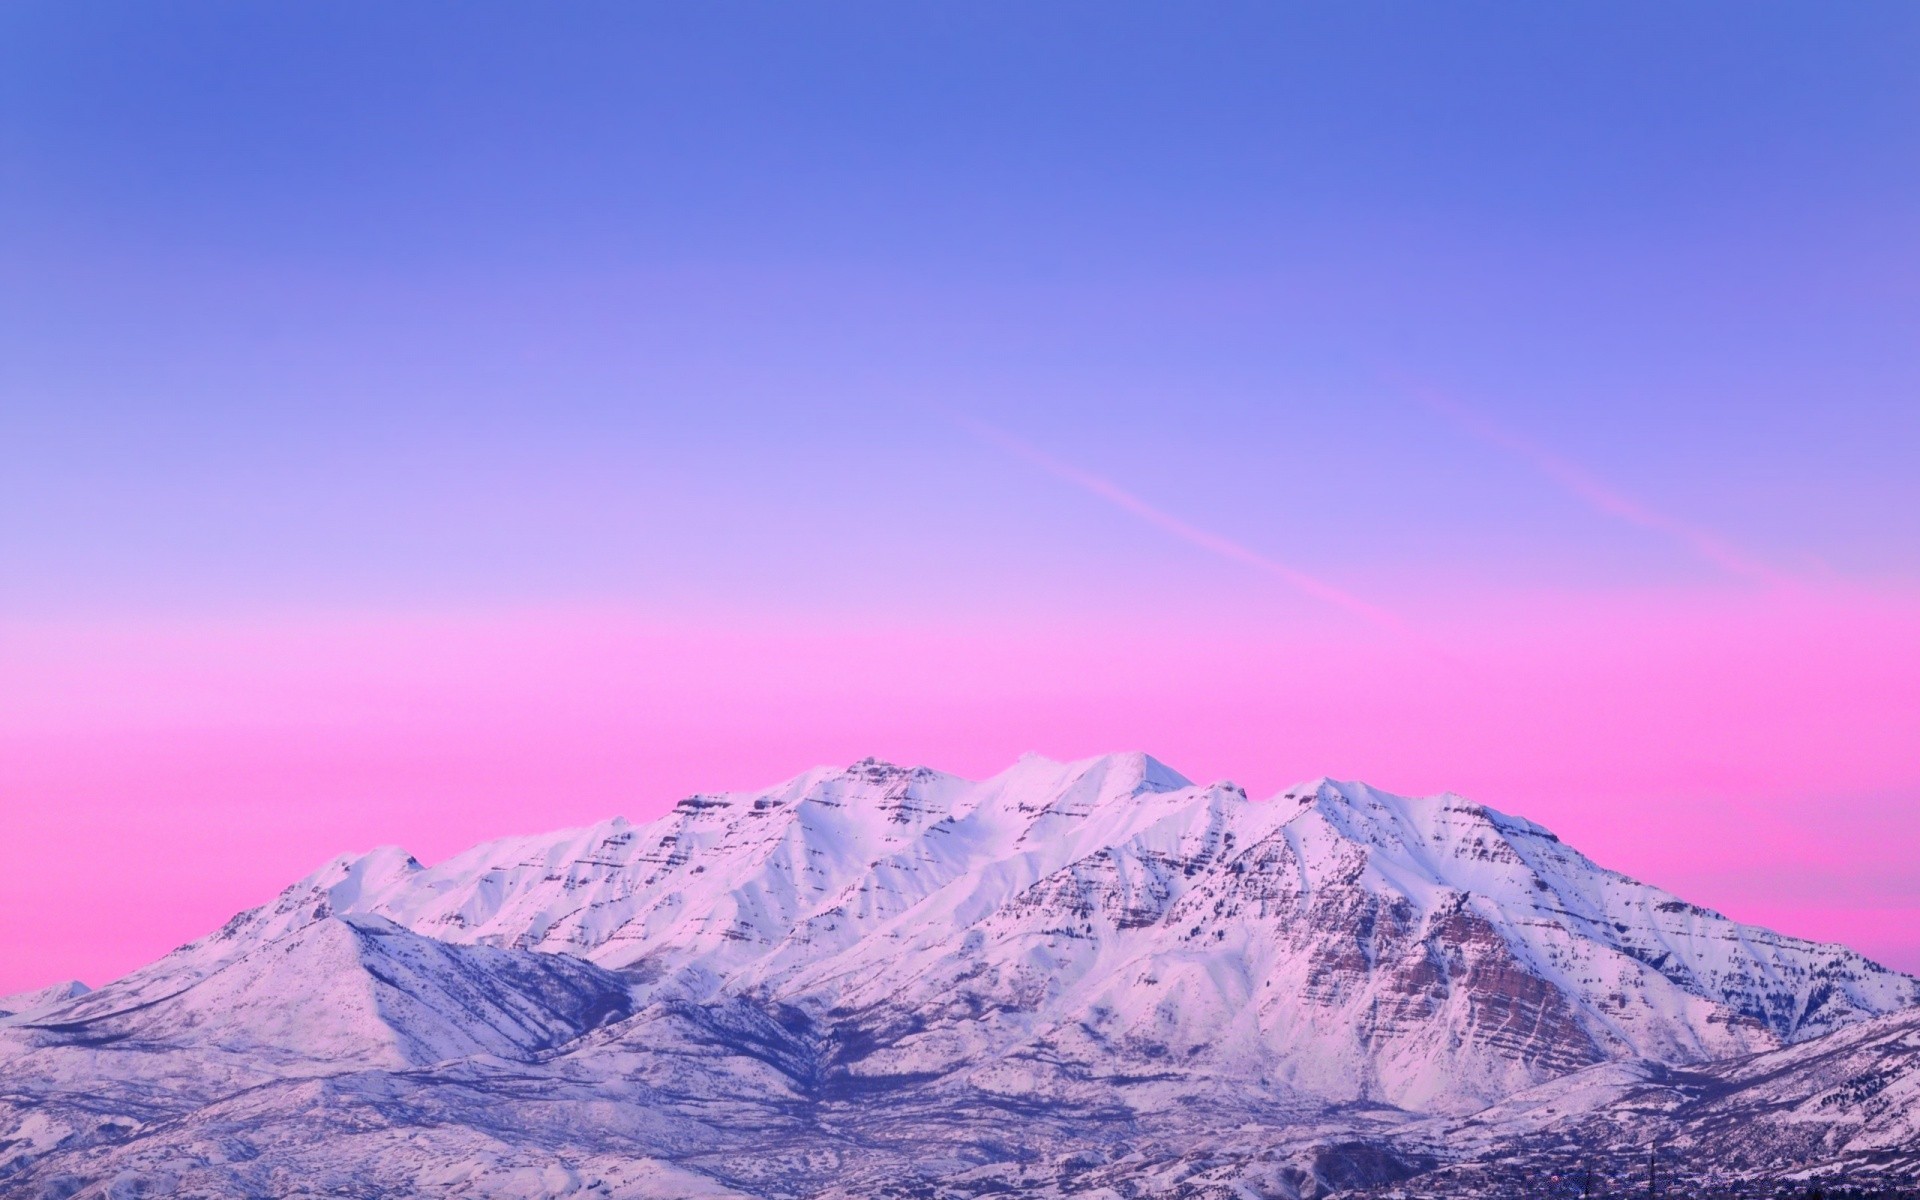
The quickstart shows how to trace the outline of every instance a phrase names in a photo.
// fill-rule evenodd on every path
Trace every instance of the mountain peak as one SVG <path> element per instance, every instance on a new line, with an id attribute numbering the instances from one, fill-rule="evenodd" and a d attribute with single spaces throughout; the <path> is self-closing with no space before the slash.
<path id="1" fill-rule="evenodd" d="M 1195 786 L 1195 782 L 1165 763 L 1144 752 L 1131 751 L 1107 757 L 1123 762 L 1128 772 L 1137 772 L 1143 785 L 1157 791 L 1173 791 Z"/>
<path id="2" fill-rule="evenodd" d="M 92 990 L 80 980 L 69 980 L 37 989 L 0 997 L 0 1019 L 12 1017 L 27 1017 L 54 1006 L 87 994 Z"/>
<path id="3" fill-rule="evenodd" d="M 1143 792 L 1171 792 L 1195 786 L 1192 780 L 1162 761 L 1143 751 L 1132 750 L 1112 752 L 1064 762 L 1035 752 L 1024 753 L 1013 767 L 995 779 L 1018 775 L 1024 778 L 1052 775 L 1080 778 L 1096 778 L 1110 782 L 1117 786 Z"/>
<path id="4" fill-rule="evenodd" d="M 875 756 L 869 756 L 850 765 L 839 773 L 839 777 L 870 783 L 888 784 L 903 780 L 918 780 L 938 777 L 940 773 L 923 766 L 905 767 Z"/>

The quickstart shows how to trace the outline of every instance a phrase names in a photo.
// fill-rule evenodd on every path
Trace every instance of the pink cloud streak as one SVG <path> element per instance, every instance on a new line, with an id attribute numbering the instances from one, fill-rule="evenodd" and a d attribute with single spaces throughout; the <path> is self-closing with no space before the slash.
<path id="1" fill-rule="evenodd" d="M 1793 581 L 1734 546 L 1721 535 L 1654 509 L 1630 497 L 1586 469 L 1464 405 L 1428 389 L 1415 389 L 1413 394 L 1425 406 L 1481 440 L 1525 460 L 1553 482 L 1600 513 L 1678 541 L 1706 561 L 1734 575 L 1772 586 L 1789 586 Z"/>
<path id="2" fill-rule="evenodd" d="M 1276 578 L 1305 595 L 1358 616 L 1402 636 L 1413 636 L 1405 621 L 1397 615 L 1313 575 L 1283 563 L 1231 539 L 1182 520 L 1100 476 L 1071 465 L 1006 432 L 969 417 L 950 415 L 950 419 L 976 436 L 1084 490 L 1170 534 L 1204 550 Z"/>

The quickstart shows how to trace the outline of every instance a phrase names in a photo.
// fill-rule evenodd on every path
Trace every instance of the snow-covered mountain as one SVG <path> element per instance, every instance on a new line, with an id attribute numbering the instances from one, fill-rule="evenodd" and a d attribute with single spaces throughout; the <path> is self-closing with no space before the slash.
<path id="1" fill-rule="evenodd" d="M 764 792 L 690 797 L 649 826 L 615 820 L 580 831 L 487 844 L 428 869 L 396 849 L 333 862 L 224 934 L 264 937 L 313 909 L 376 914 L 439 940 L 577 955 L 647 982 L 645 993 L 703 998 L 730 992 L 770 997 L 817 1014 L 908 1010 L 926 1027 L 879 1052 L 870 1070 L 926 1072 L 1044 1038 L 1089 1058 L 1208 1065 L 1328 1098 L 1463 1110 L 1589 1063 L 1633 1057 L 1680 1064 L 1770 1048 L 1920 1001 L 1920 986 L 1853 953 L 1742 925 L 1595 865 L 1541 827 L 1450 795 L 1411 799 L 1321 779 L 1259 803 L 1228 783 L 1199 787 L 1143 754 L 1061 764 L 1032 756 L 984 784 L 874 761 L 810 773 Z"/>
<path id="2" fill-rule="evenodd" d="M 1527 1146 L 1535 1089 L 1578 1086 L 1585 1121 L 1652 1080 L 1750 1056 L 1809 1054 L 1920 1002 L 1920 983 L 1847 951 L 1742 925 L 1596 865 L 1538 826 L 1450 795 L 1413 799 L 1320 779 L 1258 803 L 1230 784 L 1197 786 L 1144 754 L 1059 763 L 1032 756 L 983 783 L 869 760 L 756 792 L 691 796 L 662 818 L 489 843 L 428 868 L 396 848 L 336 859 L 277 898 L 127 979 L 0 1021 L 0 1178 L 93 1180 L 195 1157 L 192 1187 L 249 1194 L 270 1169 L 337 1175 L 344 1194 L 390 1195 L 467 1163 L 474 1194 L 679 1194 L 812 1195 L 911 1176 L 944 1187 L 1072 1193 L 1083 1183 L 1153 1175 L 1182 1196 L 1216 1184 L 1277 1194 L 1382 1183 L 1443 1161 L 1440 1145 Z M 1497 1137 L 1445 1122 L 1503 1101 L 1511 1112 Z M 388 1176 L 344 1154 L 346 1128 Z"/>

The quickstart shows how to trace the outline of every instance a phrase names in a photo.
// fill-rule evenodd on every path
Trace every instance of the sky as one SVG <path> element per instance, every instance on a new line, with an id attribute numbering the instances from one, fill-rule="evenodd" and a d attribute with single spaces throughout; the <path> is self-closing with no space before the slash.
<path id="1" fill-rule="evenodd" d="M 871 754 L 983 778 L 1031 750 L 1064 759 L 1129 748 L 1263 795 L 1323 774 L 1410 794 L 1452 790 L 1544 823 L 1596 859 L 1733 915 L 1920 970 L 1920 82 L 1920 10 L 1909 4 L 663 4 L 17 3 L 0 7 L 0 993 L 75 976 L 96 985 L 208 931 L 340 852 L 398 842 L 429 862 L 488 837 L 660 813 L 689 791 L 755 787 Z"/>

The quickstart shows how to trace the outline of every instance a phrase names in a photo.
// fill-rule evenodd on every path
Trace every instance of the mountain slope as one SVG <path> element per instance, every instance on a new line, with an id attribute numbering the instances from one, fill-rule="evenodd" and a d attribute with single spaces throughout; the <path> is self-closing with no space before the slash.
<path id="1" fill-rule="evenodd" d="M 375 1068 L 394 1071 L 452 1059 L 527 1060 L 631 1012 L 625 982 L 586 962 L 562 956 L 439 943 L 372 916 L 339 917 L 310 909 L 305 920 L 257 940 L 215 935 L 96 991 L 40 1008 L 0 1027 L 0 1131 L 0 1178 L 56 1148 L 77 1154 L 177 1120 L 213 1101 L 285 1080 Z"/>
<path id="2" fill-rule="evenodd" d="M 1422 1192 L 1436 1196 L 1474 1196 L 1522 1189 L 1529 1181 L 1593 1177 L 1603 1186 L 1643 1189 L 1650 1166 L 1674 1187 L 1742 1190 L 1788 1180 L 1824 1180 L 1860 1188 L 1920 1187 L 1920 1010 L 1911 1009 L 1854 1025 L 1778 1050 L 1680 1069 L 1644 1062 L 1605 1064 L 1515 1094 L 1471 1116 L 1413 1123 L 1387 1136 L 1403 1155 L 1426 1155 L 1449 1164 L 1421 1180 Z"/>
<path id="3" fill-rule="evenodd" d="M 39 1081 L 50 1088 L 115 1078 L 198 1094 L 262 1077 L 325 1073 L 356 1067 L 403 1068 L 476 1055 L 523 1059 L 566 1042 L 631 1010 L 625 982 L 589 963 L 561 956 L 446 944 L 411 933 L 380 917 L 324 915 L 268 939 L 238 943 L 210 938 L 183 948 L 149 968 L 0 1028 L 0 1054 L 6 1054 L 13 1086 Z"/>
<path id="4" fill-rule="evenodd" d="M 266 934 L 313 906 L 380 915 L 437 939 L 576 953 L 641 980 L 650 996 L 767 995 L 814 1013 L 869 1014 L 867 1024 L 920 1026 L 874 1056 L 873 1070 L 922 1072 L 993 1059 L 1043 1039 L 1062 1054 L 1227 1071 L 1273 1088 L 1419 1108 L 1464 1109 L 1589 1064 L 1633 1057 L 1680 1064 L 1770 1048 L 1920 1001 L 1920 985 L 1850 952 L 1741 925 L 1593 864 L 1540 827 L 1449 795 L 1416 800 L 1323 779 L 1258 804 L 1228 783 L 1199 788 L 1143 754 L 1059 764 L 1032 756 L 983 784 L 869 760 L 844 771 L 821 769 L 760 793 L 692 796 L 650 826 L 617 820 L 557 835 L 494 842 L 427 869 L 395 849 L 338 860 L 239 922 L 233 936 Z"/>
<path id="5" fill-rule="evenodd" d="M 90 990 L 85 984 L 76 979 L 0 998 L 0 1021 L 25 1019 L 43 1010 L 85 994 Z"/>

